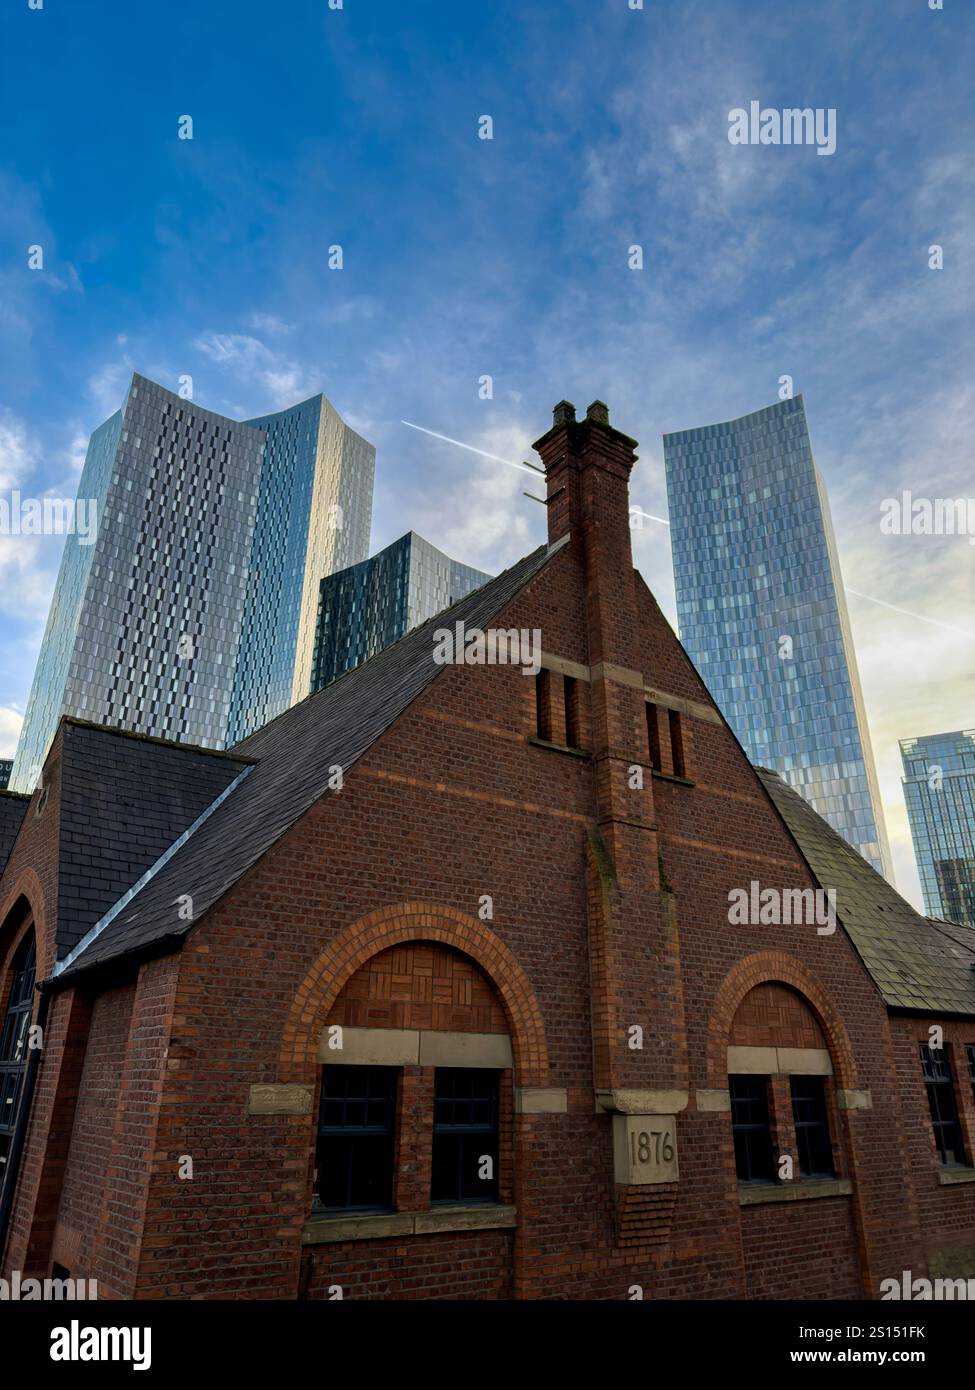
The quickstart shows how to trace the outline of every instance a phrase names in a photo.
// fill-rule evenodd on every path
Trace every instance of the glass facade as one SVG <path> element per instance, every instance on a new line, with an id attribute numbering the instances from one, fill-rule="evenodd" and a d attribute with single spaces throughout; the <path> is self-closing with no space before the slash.
<path id="1" fill-rule="evenodd" d="M 902 781 L 926 911 L 930 915 L 975 928 L 975 729 L 901 740 L 900 747 L 904 773 Z"/>
<path id="2" fill-rule="evenodd" d="M 369 658 L 417 626 L 489 581 L 491 576 L 449 558 L 414 532 L 408 533 L 370 559 L 321 580 L 312 669 L 313 692 Z"/>
<path id="3" fill-rule="evenodd" d="M 365 559 L 369 549 L 375 461 L 375 448 L 348 427 L 324 396 L 320 395 L 285 411 L 246 422 L 266 434 L 265 455 L 227 739 L 231 745 L 252 733 L 309 693 L 321 578 Z"/>
<path id="4" fill-rule="evenodd" d="M 813 458 L 803 400 L 799 395 L 736 420 L 664 435 L 664 446 L 680 638 L 752 762 L 779 772 L 879 872 L 891 878 L 891 861 L 827 497 Z"/>
<path id="5" fill-rule="evenodd" d="M 14 790 L 32 790 L 62 714 L 202 747 L 223 748 L 282 711 L 308 688 L 319 582 L 329 565 L 368 553 L 375 450 L 345 425 L 322 395 L 258 423 L 232 421 L 134 375 L 122 410 L 92 434 L 78 492 L 97 507 L 97 536 L 89 546 L 68 535 L 11 777 Z"/>

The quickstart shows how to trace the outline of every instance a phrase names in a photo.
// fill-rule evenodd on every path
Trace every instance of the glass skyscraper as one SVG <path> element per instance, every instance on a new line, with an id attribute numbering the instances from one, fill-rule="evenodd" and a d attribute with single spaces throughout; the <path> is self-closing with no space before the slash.
<path id="1" fill-rule="evenodd" d="M 320 577 L 368 554 L 375 450 L 346 426 L 323 395 L 275 415 L 248 422 L 231 421 L 134 374 L 123 407 L 92 434 L 77 494 L 97 510 L 95 536 L 68 535 L 11 777 L 13 790 L 32 789 L 62 714 L 203 747 L 222 748 L 246 735 L 308 693 Z"/>
<path id="2" fill-rule="evenodd" d="M 926 911 L 930 916 L 943 918 L 975 928 L 975 729 L 903 740 L 899 741 L 904 772 L 902 781 Z"/>
<path id="3" fill-rule="evenodd" d="M 879 872 L 892 878 L 891 860 L 826 491 L 813 459 L 802 395 L 732 421 L 666 434 L 664 444 L 679 628 L 682 641 L 752 763 L 778 771 Z"/>
<path id="4" fill-rule="evenodd" d="M 491 576 L 453 560 L 411 530 L 370 559 L 321 580 L 311 688 L 318 689 L 364 661 L 489 580 Z"/>

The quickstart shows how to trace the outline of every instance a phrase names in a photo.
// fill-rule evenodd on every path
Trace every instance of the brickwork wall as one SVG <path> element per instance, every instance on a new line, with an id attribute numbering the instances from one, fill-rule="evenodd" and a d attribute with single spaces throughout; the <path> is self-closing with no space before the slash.
<path id="1" fill-rule="evenodd" d="M 577 684 L 594 760 L 536 746 L 536 681 L 509 667 L 449 667 L 351 770 L 342 790 L 315 805 L 193 930 L 179 955 L 142 967 L 138 985 L 96 999 L 55 1243 L 78 1231 L 76 1273 L 143 1297 L 325 1297 L 334 1283 L 353 1297 L 625 1298 L 636 1283 L 648 1298 L 853 1297 L 893 1269 L 922 1268 L 921 1211 L 931 1211 L 958 1244 L 973 1227 L 968 1191 L 914 1191 L 924 1175 L 923 1099 L 895 1069 L 895 1029 L 848 939 L 806 927 L 730 926 L 727 894 L 755 879 L 776 889 L 816 886 L 731 733 L 719 722 L 681 715 L 690 786 L 656 777 L 630 795 L 627 767 L 650 759 L 642 691 L 611 676 Z M 440 1025 L 500 1032 L 499 1008 L 515 1052 L 514 1086 L 564 1088 L 568 1113 L 513 1113 L 510 1118 L 517 1228 L 302 1247 L 313 1182 L 319 1037 L 329 1016 L 383 1026 L 418 1026 L 427 1011 Z M 729 1115 L 699 1097 L 727 1087 L 725 1052 L 736 1026 L 750 1042 L 773 1023 L 806 1042 L 815 1033 L 832 1055 L 836 1087 L 870 1090 L 871 1109 L 838 1112 L 836 1140 L 853 1195 L 740 1208 Z M 614 602 L 616 571 L 594 584 L 577 546 L 566 547 L 498 617 L 498 626 L 541 628 L 543 650 L 585 666 L 622 652 L 651 688 L 709 704 L 704 688 L 642 582 L 637 584 L 634 620 L 603 612 L 593 645 L 593 604 Z M 597 1113 L 594 1088 L 607 1080 L 640 1088 L 680 1087 L 689 1095 L 675 1122 L 681 1175 L 676 1190 L 643 1195 L 617 1190 L 609 1114 Z M 248 1114 L 250 1088 L 263 1082 L 306 1087 L 310 1106 L 304 1114 Z M 427 1156 L 415 1143 L 401 1179 L 401 1201 L 421 1201 Z M 575 507 L 578 524 L 619 500 L 586 488 L 550 509 Z M 612 570 L 624 548 L 618 536 L 595 546 L 589 561 Z M 428 1102 L 421 1077 L 405 1077 L 405 1094 L 418 1118 Z M 644 1049 L 628 1049 L 625 1028 L 643 1027 Z M 477 973 L 489 979 L 498 1004 L 474 990 Z M 490 921 L 477 917 L 483 894 L 494 900 Z M 179 1177 L 180 1156 L 193 1158 L 193 1179 Z M 902 1123 L 901 1100 L 920 1120 Z"/>
<path id="2" fill-rule="evenodd" d="M 965 1044 L 975 1044 L 975 1020 L 898 1016 L 892 1022 L 905 1137 L 913 1183 L 917 1193 L 925 1254 L 930 1262 L 940 1252 L 948 1252 L 967 1269 L 975 1269 L 975 1181 L 944 1183 L 938 1179 L 945 1174 L 939 1162 L 922 1075 L 919 1047 L 929 1041 L 929 1029 L 933 1024 L 942 1027 L 944 1044 L 950 1061 L 967 1162 L 975 1164 L 975 1096 L 969 1074 Z M 907 1265 L 883 1270 L 881 1277 L 899 1277 Z M 926 1275 L 926 1267 L 914 1267 L 915 1274 Z"/>

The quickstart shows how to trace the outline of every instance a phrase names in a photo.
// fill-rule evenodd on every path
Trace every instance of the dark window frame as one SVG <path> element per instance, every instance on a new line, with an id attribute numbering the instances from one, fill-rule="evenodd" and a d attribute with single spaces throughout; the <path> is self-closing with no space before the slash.
<path id="1" fill-rule="evenodd" d="M 322 1067 L 316 1144 L 315 1209 L 324 1212 L 385 1212 L 394 1210 L 396 1142 L 400 1068 L 333 1064 Z"/>
<path id="2" fill-rule="evenodd" d="M 731 1119 L 736 1171 L 739 1185 L 769 1184 L 777 1182 L 771 1114 L 771 1106 L 769 1101 L 770 1079 L 768 1075 L 730 1074 L 728 1079 L 731 1102 Z"/>
<path id="3" fill-rule="evenodd" d="M 431 1206 L 488 1205 L 499 1201 L 500 1133 L 500 1071 L 491 1069 L 439 1067 L 435 1070 L 432 1156 L 431 1161 Z M 488 1180 L 477 1177 L 476 1169 L 480 1159 L 488 1154 L 492 1160 L 492 1177 Z"/>
<path id="4" fill-rule="evenodd" d="M 814 1179 L 835 1178 L 836 1172 L 829 1119 L 829 1105 L 824 1076 L 794 1074 L 789 1076 L 798 1165 L 801 1179 Z"/>
<path id="5" fill-rule="evenodd" d="M 968 1167 L 968 1162 L 964 1142 L 950 1058 L 946 1047 L 934 1048 L 923 1042 L 919 1044 L 922 1073 L 928 1102 L 935 1145 L 941 1167 Z"/>
<path id="6" fill-rule="evenodd" d="M 8 1156 L 16 1126 L 28 1052 L 27 1041 L 33 1013 L 36 976 L 36 935 L 32 926 L 26 933 L 13 956 L 9 970 L 9 984 L 0 1032 L 0 1186 L 2 1186 Z"/>

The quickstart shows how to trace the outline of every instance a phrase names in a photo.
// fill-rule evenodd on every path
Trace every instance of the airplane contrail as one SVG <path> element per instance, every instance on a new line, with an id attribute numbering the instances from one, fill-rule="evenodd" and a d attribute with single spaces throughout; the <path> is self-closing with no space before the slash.
<path id="1" fill-rule="evenodd" d="M 935 619 L 895 605 L 844 585 L 845 592 L 876 604 L 889 610 L 944 629 L 969 638 L 975 638 L 975 634 L 958 626 Z M 492 460 L 504 463 L 510 466 L 537 473 L 545 471 L 527 464 L 515 462 L 490 453 L 447 436 L 403 420 L 401 423 L 426 434 Z M 632 506 L 630 512 L 650 520 L 669 526 L 669 520 L 646 512 L 638 507 Z"/>
<path id="2" fill-rule="evenodd" d="M 536 474 L 543 473 L 543 469 L 533 467 L 525 463 L 518 463 L 493 454 L 439 433 L 404 420 L 400 422 L 409 427 L 492 460 L 501 462 L 524 471 L 529 471 Z"/>
<path id="3" fill-rule="evenodd" d="M 927 617 L 913 611 L 902 608 L 856 590 L 844 585 L 846 592 L 865 599 L 887 609 L 945 629 L 970 638 L 975 638 L 975 633 L 948 623 Z"/>

